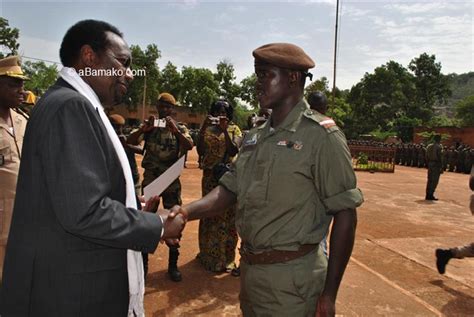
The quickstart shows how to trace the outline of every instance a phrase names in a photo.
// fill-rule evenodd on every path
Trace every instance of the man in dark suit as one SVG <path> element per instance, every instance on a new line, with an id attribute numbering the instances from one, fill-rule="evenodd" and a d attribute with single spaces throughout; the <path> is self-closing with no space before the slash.
<path id="1" fill-rule="evenodd" d="M 71 69 L 90 94 L 85 94 L 61 78 L 46 93 L 34 108 L 25 136 L 12 224 L 5 258 L 0 315 L 4 316 L 125 316 L 129 313 L 129 287 L 130 267 L 127 272 L 127 249 L 143 252 L 154 252 L 160 239 L 179 237 L 185 221 L 181 216 L 177 221 L 167 218 L 167 213 L 161 211 L 157 214 L 144 212 L 128 207 L 129 195 L 125 185 L 132 174 L 127 175 L 119 152 L 105 122 L 100 116 L 100 111 L 87 96 L 93 96 L 97 103 L 108 106 L 118 103 L 127 92 L 128 84 L 133 78 L 129 68 L 131 60 L 130 51 L 120 32 L 114 27 L 102 21 L 86 20 L 78 23 L 68 30 L 61 45 L 60 55 L 63 65 Z M 117 73 L 95 71 L 113 69 L 123 70 Z M 143 312 L 132 310 L 131 315 L 143 316 Z"/>

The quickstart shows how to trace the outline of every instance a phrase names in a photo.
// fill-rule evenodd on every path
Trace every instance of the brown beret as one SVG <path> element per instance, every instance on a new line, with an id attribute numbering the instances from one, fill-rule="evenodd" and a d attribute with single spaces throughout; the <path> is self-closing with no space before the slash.
<path id="1" fill-rule="evenodd" d="M 255 59 L 279 67 L 294 70 L 301 70 L 305 71 L 315 66 L 314 61 L 299 47 L 293 44 L 287 43 L 270 43 L 262 46 L 256 49 L 252 53 Z"/>
<path id="2" fill-rule="evenodd" d="M 158 98 L 158 101 L 160 101 L 168 103 L 172 105 L 176 105 L 176 101 L 173 95 L 169 94 L 171 93 L 163 92 L 165 93 L 161 93 Z"/>
<path id="3" fill-rule="evenodd" d="M 125 124 L 125 120 L 121 115 L 117 114 L 113 114 L 109 116 L 109 119 L 112 124 L 119 125 L 121 126 Z"/>

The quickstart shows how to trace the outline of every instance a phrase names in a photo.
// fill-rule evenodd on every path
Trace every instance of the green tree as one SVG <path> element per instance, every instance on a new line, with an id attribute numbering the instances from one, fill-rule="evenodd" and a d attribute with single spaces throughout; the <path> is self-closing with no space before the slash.
<path id="1" fill-rule="evenodd" d="M 219 92 L 218 90 L 219 95 L 225 98 L 235 106 L 236 98 L 239 97 L 241 89 L 239 85 L 234 82 L 236 78 L 234 74 L 235 69 L 233 65 L 228 61 L 224 60 L 219 62 L 217 66 L 217 72 L 214 76 L 219 85 Z"/>
<path id="2" fill-rule="evenodd" d="M 247 123 L 248 117 L 255 111 L 247 109 L 244 105 L 240 104 L 242 103 L 237 103 L 237 104 L 234 108 L 234 113 L 233 122 L 238 125 L 241 130 L 247 130 L 248 128 Z"/>
<path id="3" fill-rule="evenodd" d="M 214 75 L 211 70 L 204 68 L 196 68 L 190 66 L 186 67 L 183 67 L 181 72 L 182 76 L 182 102 L 186 105 L 191 106 L 193 111 L 199 113 L 207 113 L 210 106 L 219 96 L 219 84 L 215 79 Z"/>
<path id="4" fill-rule="evenodd" d="M 181 101 L 182 88 L 181 79 L 182 81 L 181 75 L 176 66 L 170 62 L 168 62 L 161 72 L 160 91 L 163 92 L 168 92 L 172 94 L 176 99 Z"/>
<path id="5" fill-rule="evenodd" d="M 135 77 L 130 86 L 128 94 L 129 100 L 128 98 L 129 104 L 128 105 L 130 110 L 136 110 L 138 106 L 142 104 L 144 92 L 146 94 L 145 99 L 145 104 L 149 104 L 157 99 L 159 93 L 160 73 L 158 66 L 156 62 L 162 56 L 155 43 L 147 46 L 146 50 L 142 50 L 138 45 L 132 45 L 130 48 L 132 56 L 132 63 L 131 68 L 136 71 L 141 70 L 146 70 L 146 76 L 135 76 Z M 146 81 L 146 93 L 145 91 L 145 79 Z"/>
<path id="6" fill-rule="evenodd" d="M 412 102 L 411 97 L 415 92 L 415 87 L 413 83 L 413 76 L 400 64 L 390 60 L 388 63 L 376 68 L 372 74 L 366 73 L 361 81 L 352 88 L 348 95 L 347 101 L 351 104 L 353 110 L 351 117 L 351 128 L 358 134 L 363 134 L 375 130 L 385 130 L 392 126 L 393 120 L 406 114 L 411 107 Z"/>
<path id="7" fill-rule="evenodd" d="M 307 97 L 311 92 L 319 91 L 323 92 L 328 98 L 330 96 L 329 83 L 328 79 L 324 76 L 319 79 L 316 80 L 310 84 L 305 88 L 305 95 L 306 99 Z"/>
<path id="8" fill-rule="evenodd" d="M 58 72 L 56 64 L 48 65 L 41 61 L 33 62 L 27 61 L 22 65 L 22 69 L 29 78 L 29 80 L 25 81 L 25 89 L 34 92 L 37 96 L 41 96 L 57 79 L 58 75 Z"/>
<path id="9" fill-rule="evenodd" d="M 4 58 L 6 56 L 12 55 L 16 55 L 19 47 L 19 43 L 17 42 L 19 37 L 19 30 L 16 28 L 10 28 L 9 25 L 8 20 L 0 16 L 0 58 Z"/>
<path id="10" fill-rule="evenodd" d="M 433 106 L 437 103 L 444 104 L 451 93 L 449 78 L 441 73 L 441 63 L 437 62 L 435 55 L 428 55 L 427 53 L 423 53 L 418 58 L 414 58 L 410 63 L 408 67 L 414 74 L 414 82 L 416 87 L 414 108 L 413 106 L 408 113 L 409 116 L 419 118 L 423 120 L 423 122 L 428 122 L 434 114 Z"/>
<path id="11" fill-rule="evenodd" d="M 456 113 L 456 117 L 460 120 L 462 125 L 465 126 L 470 126 L 470 127 L 474 126 L 474 95 L 471 95 L 458 102 L 455 106 Z"/>
<path id="12" fill-rule="evenodd" d="M 240 99 L 241 99 L 245 102 L 254 110 L 255 110 L 259 107 L 258 100 L 256 94 L 256 84 L 257 78 L 254 72 L 253 74 L 243 79 L 240 83 L 241 88 L 240 95 Z"/>

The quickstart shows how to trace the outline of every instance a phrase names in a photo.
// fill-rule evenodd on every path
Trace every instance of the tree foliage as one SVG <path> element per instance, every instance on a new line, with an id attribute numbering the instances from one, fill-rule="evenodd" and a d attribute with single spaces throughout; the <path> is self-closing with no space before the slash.
<path id="1" fill-rule="evenodd" d="M 234 106 L 236 106 L 236 99 L 240 94 L 240 86 L 234 82 L 236 78 L 234 74 L 235 70 L 233 65 L 229 61 L 223 60 L 217 64 L 217 71 L 214 76 L 214 77 L 217 82 L 219 86 L 218 95 L 228 100 Z"/>
<path id="2" fill-rule="evenodd" d="M 26 61 L 22 66 L 22 68 L 29 80 L 25 81 L 25 89 L 34 92 L 38 96 L 42 95 L 50 86 L 54 84 L 58 77 L 58 70 L 56 64 L 48 65 L 41 61 L 34 62 Z"/>
<path id="3" fill-rule="evenodd" d="M 473 127 L 474 125 L 474 95 L 471 95 L 458 102 L 455 107 L 456 111 L 456 117 L 460 120 L 462 125 L 464 126 L 468 126 Z"/>
<path id="4" fill-rule="evenodd" d="M 214 75 L 211 70 L 204 68 L 196 68 L 189 66 L 183 68 L 181 73 L 182 79 L 181 83 L 182 85 L 182 103 L 188 106 L 191 106 L 194 112 L 203 113 L 207 113 L 210 106 L 219 96 L 219 83 L 215 80 Z"/>
<path id="5" fill-rule="evenodd" d="M 182 89 L 181 80 L 182 82 L 182 77 L 176 66 L 170 62 L 168 62 L 161 72 L 160 79 L 160 88 L 161 92 L 167 92 L 172 94 L 177 100 L 181 100 Z"/>
<path id="6" fill-rule="evenodd" d="M 130 48 L 132 56 L 132 64 L 131 66 L 132 70 L 146 70 L 146 76 L 135 76 L 135 77 L 130 86 L 128 94 L 129 99 L 128 100 L 130 110 L 136 110 L 138 106 L 142 104 L 144 95 L 145 93 L 145 104 L 149 104 L 157 99 L 159 93 L 160 73 L 157 63 L 157 60 L 162 56 L 155 43 L 147 46 L 146 50 L 142 50 L 138 45 L 132 45 Z M 146 92 L 145 89 L 145 80 L 146 82 Z"/>
<path id="7" fill-rule="evenodd" d="M 437 62 L 435 55 L 428 55 L 427 53 L 423 53 L 418 58 L 414 58 L 410 63 L 408 67 L 414 74 L 414 81 L 416 89 L 415 94 L 415 101 L 416 107 L 413 107 L 413 111 L 412 116 L 419 118 L 426 122 L 430 120 L 434 113 L 433 108 L 436 102 L 441 103 L 445 103 L 447 98 L 451 95 L 451 91 L 449 87 L 449 76 L 446 76 L 441 73 L 441 63 Z"/>
<path id="8" fill-rule="evenodd" d="M 241 88 L 240 93 L 240 98 L 249 105 L 255 111 L 258 107 L 258 101 L 256 93 L 256 84 L 257 78 L 254 72 L 253 74 L 243 79 L 240 83 Z"/>
<path id="9" fill-rule="evenodd" d="M 18 39 L 19 37 L 19 31 L 17 28 L 13 28 L 9 27 L 9 23 L 7 19 L 0 17 L 0 58 L 4 58 L 5 56 L 16 55 L 19 47 Z"/>

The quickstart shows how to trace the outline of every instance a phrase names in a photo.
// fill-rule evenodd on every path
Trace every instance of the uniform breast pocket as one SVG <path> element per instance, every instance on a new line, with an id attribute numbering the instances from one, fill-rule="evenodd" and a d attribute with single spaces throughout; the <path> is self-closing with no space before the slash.
<path id="1" fill-rule="evenodd" d="M 0 166 L 12 161 L 12 156 L 10 144 L 5 141 L 1 139 L 0 140 Z"/>

